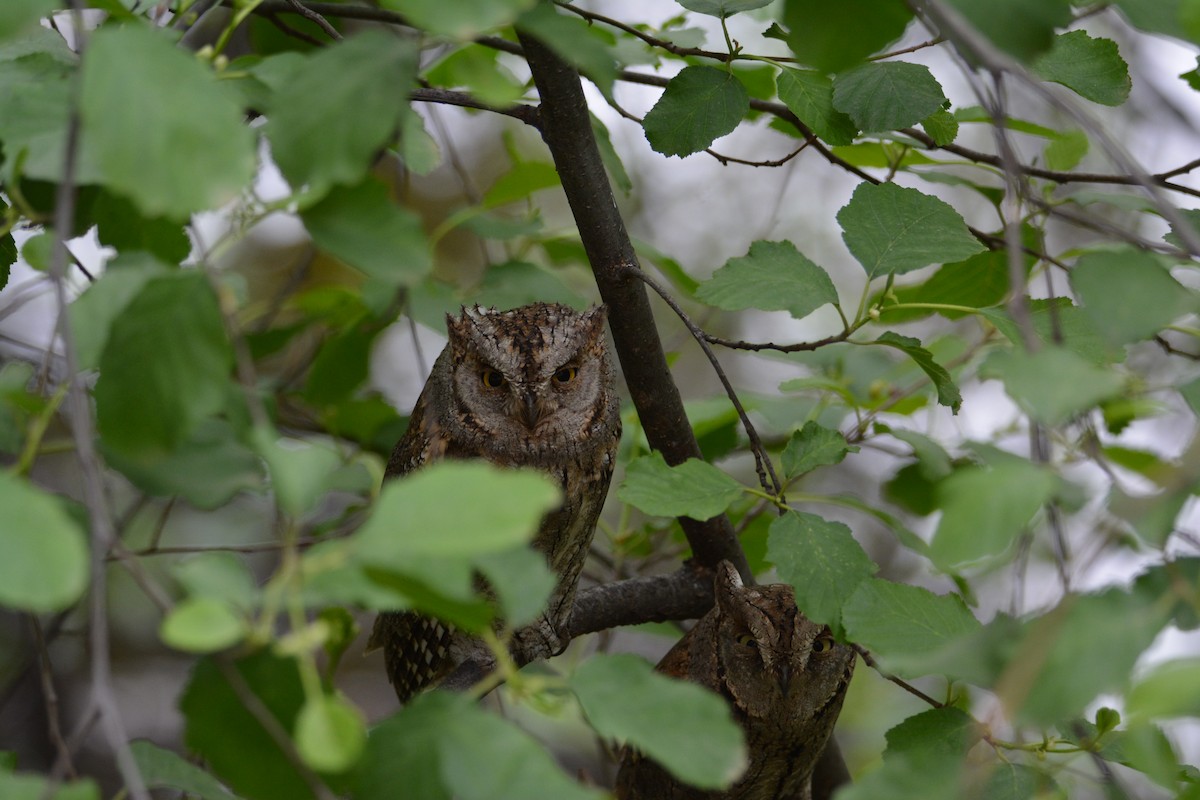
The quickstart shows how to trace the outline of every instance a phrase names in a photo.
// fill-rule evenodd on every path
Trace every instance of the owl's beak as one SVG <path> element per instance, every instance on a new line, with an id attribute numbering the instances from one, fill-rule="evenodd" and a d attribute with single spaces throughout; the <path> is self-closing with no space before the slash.
<path id="1" fill-rule="evenodd" d="M 542 416 L 539 400 L 535 393 L 528 391 L 523 394 L 521 410 L 521 418 L 524 424 L 530 431 L 536 427 Z"/>
<path id="2" fill-rule="evenodd" d="M 779 671 L 778 675 L 779 679 L 779 684 L 784 697 L 788 697 L 790 686 L 791 671 L 791 666 L 787 664 L 784 664 L 779 667 Z"/>

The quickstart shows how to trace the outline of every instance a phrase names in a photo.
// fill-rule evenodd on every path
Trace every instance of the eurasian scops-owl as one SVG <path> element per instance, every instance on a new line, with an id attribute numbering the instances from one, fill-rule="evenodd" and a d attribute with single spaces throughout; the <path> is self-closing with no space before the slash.
<path id="1" fill-rule="evenodd" d="M 536 303 L 506 311 L 478 307 L 464 308 L 460 317 L 447 316 L 449 341 L 437 360 L 411 415 L 407 431 L 394 448 L 385 475 L 397 477 L 444 458 L 481 458 L 504 467 L 535 467 L 552 476 L 563 489 L 564 505 L 543 517 L 533 542 L 558 578 L 546 612 L 536 622 L 515 632 L 516 643 L 527 656 L 544 657 L 557 653 L 563 645 L 558 634 L 570 614 L 579 577 L 609 485 L 621 429 L 619 401 L 604 336 L 605 307 L 595 307 L 581 313 L 561 304 Z M 410 612 L 384 612 L 377 617 L 368 648 L 383 648 L 387 672 L 401 702 L 441 679 L 463 661 L 480 652 L 480 642 L 435 619 Z"/>

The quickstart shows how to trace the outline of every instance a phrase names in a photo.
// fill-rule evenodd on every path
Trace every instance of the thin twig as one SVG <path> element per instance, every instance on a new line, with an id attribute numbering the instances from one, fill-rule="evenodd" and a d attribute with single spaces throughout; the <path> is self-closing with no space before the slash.
<path id="1" fill-rule="evenodd" d="M 140 558 L 153 556 L 188 554 L 214 552 L 249 553 L 272 552 L 284 549 L 285 545 L 281 542 L 262 542 L 258 543 L 219 545 L 210 545 L 151 547 L 135 551 L 129 551 L 127 555 Z M 331 540 L 331 536 L 301 538 L 296 541 L 296 546 L 300 548 L 308 548 L 320 542 Z M 120 556 L 110 555 L 109 560 L 117 560 Z"/>
<path id="2" fill-rule="evenodd" d="M 933 23 L 941 33 L 958 42 L 960 47 L 970 51 L 977 61 L 990 72 L 1013 77 L 1050 105 L 1073 119 L 1092 138 L 1099 143 L 1113 163 L 1137 185 L 1145 191 L 1160 213 L 1172 226 L 1190 253 L 1200 256 L 1200 235 L 1177 208 L 1163 193 L 1166 188 L 1149 175 L 1105 126 L 1099 123 L 1075 103 L 1053 91 L 1018 62 L 998 48 L 972 25 L 961 12 L 940 0 L 909 0 L 923 17 Z"/>
<path id="3" fill-rule="evenodd" d="M 264 12 L 260 15 L 286 35 L 314 46 L 320 47 L 325 45 L 325 42 L 313 36 L 290 25 L 281 19 L 279 15 L 273 12 Z"/>
<path id="4" fill-rule="evenodd" d="M 67 281 L 68 251 L 65 239 L 74 228 L 76 205 L 76 175 L 80 128 L 80 114 L 77 102 L 72 102 L 68 112 L 61 181 L 56 191 L 54 237 L 50 269 L 54 284 L 60 334 L 68 384 L 67 404 L 70 424 L 82 475 L 85 501 L 90 523 L 91 575 L 89 612 L 92 692 L 110 748 L 127 790 L 134 800 L 149 800 L 149 794 L 131 751 L 112 682 L 110 645 L 107 612 L 107 551 L 115 536 L 106 499 L 100 459 L 95 447 L 95 431 L 90 403 L 83 385 L 78 379 L 79 363 L 68 312 Z M 86 46 L 86 33 L 80 0 L 71 0 L 70 9 L 77 53 L 82 56 Z"/>
<path id="5" fill-rule="evenodd" d="M 704 331 L 694 324 L 687 314 L 664 287 L 660 285 L 639 268 L 634 268 L 626 271 L 638 278 L 655 292 L 670 307 L 683 323 L 701 348 L 725 390 L 737 414 L 748 437 L 756 464 L 756 471 L 763 490 L 785 502 L 783 495 L 783 487 L 775 471 L 771 460 L 755 428 L 751 422 L 736 392 L 710 346 Z"/>
<path id="6" fill-rule="evenodd" d="M 1044 179 L 1058 184 L 1081 183 L 1140 186 L 1139 181 L 1132 176 L 1114 173 L 1075 172 L 1048 169 L 1020 163 L 1017 168 L 1023 175 Z M 926 132 L 912 128 L 901 128 L 897 132 L 917 140 L 930 149 L 939 149 L 977 163 L 1001 167 L 1003 162 L 1000 156 L 980 151 L 954 143 L 938 145 Z M 1191 171 L 1200 165 L 1195 162 L 1190 162 L 1175 169 L 1149 176 L 1152 181 L 1163 188 L 1184 194 L 1200 197 L 1200 190 L 1178 183 L 1171 182 L 1169 178 Z"/>
<path id="7" fill-rule="evenodd" d="M 342 36 L 322 14 L 312 9 L 307 7 L 299 0 L 287 0 L 288 4 L 299 14 L 315 24 L 332 39 L 336 41 L 342 40 Z"/>
<path id="8" fill-rule="evenodd" d="M 47 723 L 47 734 L 57 753 L 57 757 L 63 761 L 66 776 L 72 778 L 77 776 L 70 749 L 63 737 L 59 721 L 60 709 L 59 701 L 54 681 L 53 668 L 40 621 L 36 615 L 31 614 L 28 618 L 34 639 Z"/>
<path id="9" fill-rule="evenodd" d="M 240 702 L 270 737 L 299 776 L 319 800 L 336 800 L 335 796 L 316 773 L 303 761 L 286 729 L 249 685 L 228 655 L 218 655 L 213 659 L 216 666 Z"/>
<path id="10" fill-rule="evenodd" d="M 881 669 L 869 651 L 860 645 L 853 644 L 851 645 L 867 665 L 873 669 L 886 679 L 935 708 L 942 708 L 945 704 L 934 699 L 916 687 L 900 678 Z"/>
<path id="11" fill-rule="evenodd" d="M 465 93 L 439 88 L 418 88 L 410 91 L 410 98 L 415 101 L 444 104 L 492 112 L 517 119 L 535 128 L 539 127 L 538 111 L 536 106 L 518 104 L 502 108 L 486 104 Z"/>

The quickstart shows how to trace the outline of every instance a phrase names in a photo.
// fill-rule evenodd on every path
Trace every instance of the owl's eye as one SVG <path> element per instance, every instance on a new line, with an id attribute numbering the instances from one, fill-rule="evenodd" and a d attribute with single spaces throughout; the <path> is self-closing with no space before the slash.
<path id="1" fill-rule="evenodd" d="M 812 647 L 812 652 L 816 654 L 821 654 L 829 652 L 834 647 L 834 642 L 833 637 L 827 634 L 823 634 L 814 641 Z"/>
<path id="2" fill-rule="evenodd" d="M 506 383 L 504 376 L 497 370 L 487 368 L 481 371 L 480 377 L 481 381 L 486 387 L 495 389 L 502 388 Z"/>
<path id="3" fill-rule="evenodd" d="M 554 381 L 560 384 L 568 384 L 576 378 L 578 372 L 577 367 L 569 366 L 558 369 L 554 374 Z"/>
<path id="4" fill-rule="evenodd" d="M 752 634 L 741 634 L 736 639 L 737 643 L 741 646 L 757 649 L 758 643 Z"/>

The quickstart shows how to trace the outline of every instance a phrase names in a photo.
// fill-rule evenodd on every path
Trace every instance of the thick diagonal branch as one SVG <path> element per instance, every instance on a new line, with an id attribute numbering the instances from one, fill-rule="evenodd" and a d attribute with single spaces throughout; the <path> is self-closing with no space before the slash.
<path id="1" fill-rule="evenodd" d="M 670 374 L 643 285 L 627 271 L 639 268 L 635 252 L 618 210 L 591 128 L 591 121 L 578 73 L 538 41 L 521 33 L 520 39 L 541 99 L 540 111 L 542 134 L 554 160 L 603 300 L 610 307 L 609 324 L 626 382 L 649 443 L 673 465 L 701 455 L 676 386 Z M 746 560 L 728 518 L 720 516 L 702 523 L 682 517 L 680 521 L 695 556 L 701 564 L 712 569 L 722 559 L 730 560 L 747 579 L 751 579 Z"/>
<path id="2" fill-rule="evenodd" d="M 676 464 L 701 454 L 667 365 L 643 284 L 629 273 L 640 266 L 620 214 L 596 145 L 578 73 L 533 37 L 518 33 L 541 100 L 542 135 L 552 155 L 601 294 L 610 309 L 610 328 L 630 392 L 650 444 L 663 453 L 668 463 Z M 702 523 L 681 518 L 684 532 L 700 565 L 712 568 L 722 559 L 729 559 L 748 580 L 753 578 L 728 518 L 722 515 Z M 837 744 L 831 741 L 813 780 L 820 797 L 827 797 L 848 778 Z"/>

